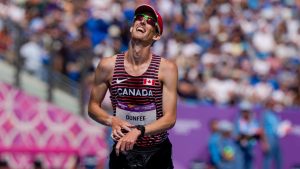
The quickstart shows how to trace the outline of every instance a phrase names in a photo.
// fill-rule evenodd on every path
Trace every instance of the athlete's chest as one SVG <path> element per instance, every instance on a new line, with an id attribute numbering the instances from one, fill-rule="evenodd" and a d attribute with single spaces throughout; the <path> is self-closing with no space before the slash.
<path id="1" fill-rule="evenodd" d="M 112 86 L 115 92 L 115 95 L 122 97 L 132 96 L 139 97 L 150 97 L 154 96 L 154 94 L 160 87 L 160 83 L 157 78 L 149 76 L 138 77 L 124 76 L 120 76 L 113 79 L 113 84 Z"/>
<path id="2" fill-rule="evenodd" d="M 141 65 L 133 65 L 125 62 L 124 65 L 124 71 L 128 74 L 132 76 L 141 76 L 147 72 L 150 67 L 150 63 L 145 63 Z"/>
<path id="3" fill-rule="evenodd" d="M 148 71 L 148 69 L 152 67 L 154 63 L 153 63 L 155 59 L 154 58 L 152 55 L 148 57 L 141 57 L 139 58 L 124 56 L 123 62 L 123 66 L 125 73 L 126 71 L 129 75 L 136 76 L 140 76 L 144 74 Z"/>

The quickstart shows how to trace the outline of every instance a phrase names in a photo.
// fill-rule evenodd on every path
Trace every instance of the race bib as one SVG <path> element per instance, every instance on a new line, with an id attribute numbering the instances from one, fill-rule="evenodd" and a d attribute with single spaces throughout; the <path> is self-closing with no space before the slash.
<path id="1" fill-rule="evenodd" d="M 148 105 L 139 106 L 135 105 L 130 105 L 119 103 L 118 102 L 116 109 L 116 117 L 118 117 L 134 125 L 146 125 L 155 121 L 157 117 L 156 114 L 156 107 L 154 103 L 152 103 Z"/>

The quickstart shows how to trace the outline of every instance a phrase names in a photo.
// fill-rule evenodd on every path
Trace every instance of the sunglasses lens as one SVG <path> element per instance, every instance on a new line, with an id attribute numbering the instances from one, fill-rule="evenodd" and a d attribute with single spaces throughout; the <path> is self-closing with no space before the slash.
<path id="1" fill-rule="evenodd" d="M 155 27 L 155 23 L 154 19 L 150 18 L 148 18 L 147 21 L 148 24 L 154 27 Z"/>
<path id="2" fill-rule="evenodd" d="M 136 15 L 135 18 L 135 20 L 142 21 L 144 17 L 143 15 Z"/>

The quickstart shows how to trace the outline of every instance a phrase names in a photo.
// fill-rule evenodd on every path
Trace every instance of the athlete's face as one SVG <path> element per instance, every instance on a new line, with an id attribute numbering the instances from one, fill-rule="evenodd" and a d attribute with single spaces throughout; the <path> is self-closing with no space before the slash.
<path id="1" fill-rule="evenodd" d="M 159 37 L 159 33 L 158 33 L 156 25 L 157 23 L 154 17 L 153 18 L 150 14 L 144 13 L 146 14 L 138 14 L 135 16 L 133 25 L 131 28 L 132 38 L 147 41 L 158 40 L 157 37 Z"/>

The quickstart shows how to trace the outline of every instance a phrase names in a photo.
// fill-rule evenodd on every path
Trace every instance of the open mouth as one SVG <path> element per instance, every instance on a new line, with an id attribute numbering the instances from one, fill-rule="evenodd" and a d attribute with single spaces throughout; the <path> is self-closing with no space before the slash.
<path id="1" fill-rule="evenodd" d="M 147 31 L 142 27 L 137 27 L 137 29 L 135 29 L 139 32 L 144 33 Z"/>

